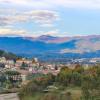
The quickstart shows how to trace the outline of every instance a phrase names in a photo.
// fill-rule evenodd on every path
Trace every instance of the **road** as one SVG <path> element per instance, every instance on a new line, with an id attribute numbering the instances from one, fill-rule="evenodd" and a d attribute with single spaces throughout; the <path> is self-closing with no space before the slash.
<path id="1" fill-rule="evenodd" d="M 1 94 L 0 96 L 0 100 L 19 100 L 19 99 L 16 93 L 11 93 L 9 94 Z"/>

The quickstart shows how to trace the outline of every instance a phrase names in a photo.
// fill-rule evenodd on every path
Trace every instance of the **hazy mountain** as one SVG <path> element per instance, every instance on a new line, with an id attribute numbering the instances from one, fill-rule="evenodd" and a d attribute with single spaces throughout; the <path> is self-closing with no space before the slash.
<path id="1" fill-rule="evenodd" d="M 32 57 L 33 56 L 52 58 L 59 57 L 95 57 L 100 56 L 100 35 L 89 36 L 85 36 L 69 37 L 55 37 L 47 35 L 45 35 L 41 36 L 32 38 L 34 37 L 0 37 L 0 49 L 15 53 L 16 54 Z"/>
<path id="2" fill-rule="evenodd" d="M 94 35 L 84 36 L 80 36 L 66 37 L 57 37 L 49 35 L 42 35 L 38 37 L 27 37 L 26 39 L 32 40 L 33 41 L 37 41 L 35 40 L 44 42 L 49 43 L 62 43 L 67 42 L 74 39 L 78 40 L 82 39 L 80 40 L 89 40 L 94 42 L 100 40 L 100 35 Z"/>

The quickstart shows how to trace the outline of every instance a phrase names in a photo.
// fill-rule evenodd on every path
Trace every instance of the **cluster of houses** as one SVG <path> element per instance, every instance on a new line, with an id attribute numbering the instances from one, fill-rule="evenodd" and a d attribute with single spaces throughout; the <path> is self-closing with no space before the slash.
<path id="1" fill-rule="evenodd" d="M 77 62 L 81 64 L 82 64 L 82 65 L 85 69 L 90 67 L 91 66 L 95 66 L 93 65 L 100 61 L 100 58 L 94 58 L 89 60 L 83 59 L 77 59 L 73 60 L 73 63 L 69 63 L 71 62 L 64 64 L 56 64 L 44 63 L 40 63 L 37 58 L 30 59 L 22 58 L 15 60 L 17 61 L 13 60 L 9 60 L 4 57 L 0 57 L 0 68 L 1 72 L 3 68 L 4 70 L 6 69 L 12 71 L 16 71 L 20 73 L 21 73 L 21 77 L 23 81 L 25 81 L 27 76 L 27 75 L 31 73 L 32 74 L 40 73 L 45 74 L 51 73 L 55 75 L 57 75 L 60 71 L 61 67 L 66 66 L 72 69 L 74 69 L 77 63 Z M 86 63 L 83 62 L 87 61 L 86 62 Z"/>
<path id="2" fill-rule="evenodd" d="M 27 76 L 27 75 L 31 73 L 32 74 L 40 73 L 45 74 L 51 73 L 55 75 L 57 75 L 59 72 L 60 70 L 61 69 L 56 66 L 55 65 L 55 64 L 40 63 L 37 58 L 30 59 L 22 58 L 15 60 L 17 61 L 13 60 L 9 60 L 4 57 L 1 57 L 0 60 L 0 69 L 2 72 L 4 68 L 4 70 L 16 71 L 20 73 L 21 73 L 21 77 L 23 81 L 25 81 Z"/>

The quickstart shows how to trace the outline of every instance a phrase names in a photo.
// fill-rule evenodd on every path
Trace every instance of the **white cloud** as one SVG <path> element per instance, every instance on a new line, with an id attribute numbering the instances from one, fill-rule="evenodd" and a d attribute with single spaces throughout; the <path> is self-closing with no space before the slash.
<path id="1" fill-rule="evenodd" d="M 29 7 L 30 8 L 36 8 L 37 9 L 42 8 L 40 9 L 44 8 L 42 9 L 47 8 L 48 8 L 52 5 L 48 5 L 48 2 L 46 2 L 43 0 L 0 0 L 0 3 L 4 5 L 4 4 L 7 5 L 7 4 L 10 5 L 17 5 L 18 7 L 16 8 L 24 7 L 24 9 Z"/>
<path id="2" fill-rule="evenodd" d="M 59 31 L 58 29 L 54 29 L 56 30 L 49 31 L 44 33 L 43 35 L 50 35 L 54 36 L 58 35 Z"/>
<path id="3" fill-rule="evenodd" d="M 9 28 L 4 28 L 0 29 L 0 36 L 25 36 L 23 35 L 27 34 L 27 31 L 23 30 L 16 30 Z"/>
<path id="4" fill-rule="evenodd" d="M 47 35 L 56 36 L 59 32 L 59 30 L 57 29 L 49 31 L 45 32 L 47 31 L 37 31 L 30 33 L 30 36 L 29 34 L 25 34 L 24 36 L 28 37 L 26 36 L 37 37 L 43 35 Z"/>
<path id="5" fill-rule="evenodd" d="M 9 26 L 8 28 L 4 27 L 5 28 L 0 28 L 0 36 L 17 36 L 21 37 L 19 36 L 26 37 L 30 37 L 28 36 L 33 37 L 37 37 L 42 35 L 46 35 L 57 36 L 59 35 L 59 30 L 57 29 L 45 32 L 46 31 L 40 31 L 30 32 L 27 30 L 21 30 L 23 29 L 20 30 L 16 29 L 18 30 L 11 28 L 13 27 L 10 28 Z"/>
<path id="6" fill-rule="evenodd" d="M 59 20 L 59 14 L 58 16 L 57 12 L 48 10 L 35 10 L 33 11 L 29 12 L 31 13 L 26 13 L 28 14 L 32 17 L 30 18 L 37 23 L 38 23 L 42 26 L 45 27 L 43 26 L 50 27 L 51 27 L 55 21 Z"/>
<path id="7" fill-rule="evenodd" d="M 28 6 L 34 8 L 52 8 L 53 7 L 54 8 L 60 6 L 65 7 L 69 7 L 74 8 L 72 7 L 81 8 L 90 8 L 95 9 L 100 8 L 100 0 L 0 0 L 1 3 L 16 4 L 17 5 Z"/>
<path id="8" fill-rule="evenodd" d="M 27 12 L 29 11 L 21 12 L 15 11 L 15 14 L 14 12 L 10 12 L 9 10 L 9 14 L 6 15 L 5 11 L 4 13 L 2 12 L 0 16 L 0 26 L 5 26 L 6 25 L 19 23 L 23 22 L 24 23 L 28 21 L 35 23 L 36 23 L 41 26 L 46 27 L 44 26 L 48 27 L 46 26 L 50 27 L 53 26 L 54 22 L 58 20 L 59 20 L 59 16 L 58 16 L 57 12 L 48 10 L 33 10 L 35 11 L 31 11 Z"/>
<path id="9" fill-rule="evenodd" d="M 54 27 L 54 25 L 49 23 L 46 23 L 39 26 L 44 27 L 46 28 L 47 27 Z"/>

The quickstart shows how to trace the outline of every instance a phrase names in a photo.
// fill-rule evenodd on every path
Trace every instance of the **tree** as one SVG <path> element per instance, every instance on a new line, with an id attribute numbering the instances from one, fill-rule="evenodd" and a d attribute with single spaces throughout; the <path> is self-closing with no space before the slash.
<path id="1" fill-rule="evenodd" d="M 76 86 L 81 86 L 82 76 L 81 74 L 77 72 L 73 72 L 72 75 L 71 80 L 71 84 L 75 85 Z"/>
<path id="2" fill-rule="evenodd" d="M 0 77 L 0 81 L 1 87 L 3 85 L 6 80 L 6 76 L 3 74 L 1 74 Z"/>
<path id="3" fill-rule="evenodd" d="M 6 71 L 5 73 L 7 80 L 8 82 L 9 80 L 9 82 L 13 87 L 17 86 L 21 83 L 21 79 L 22 80 L 20 76 L 21 74 L 19 72 L 15 71 Z"/>
<path id="4" fill-rule="evenodd" d="M 78 72 L 79 73 L 85 72 L 84 71 L 84 70 L 80 64 L 77 64 L 75 67 L 74 71 Z"/>
<path id="5" fill-rule="evenodd" d="M 72 70 L 67 67 L 63 67 L 57 77 L 58 82 L 61 84 L 65 85 L 66 86 L 70 84 L 71 83 L 72 71 Z"/>
<path id="6" fill-rule="evenodd" d="M 20 68 L 23 69 L 25 69 L 29 66 L 24 62 L 23 62 Z"/>
<path id="7" fill-rule="evenodd" d="M 5 64 L 4 63 L 0 63 L 0 68 L 4 68 L 5 66 Z"/>

